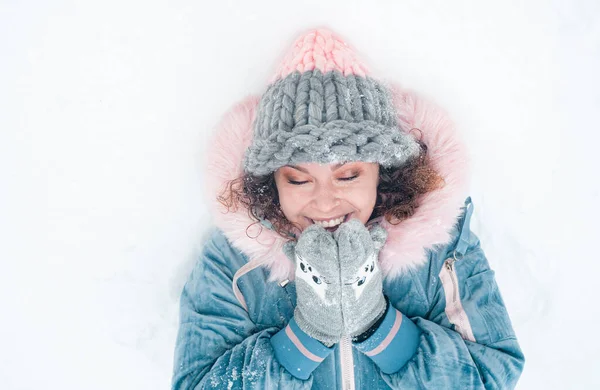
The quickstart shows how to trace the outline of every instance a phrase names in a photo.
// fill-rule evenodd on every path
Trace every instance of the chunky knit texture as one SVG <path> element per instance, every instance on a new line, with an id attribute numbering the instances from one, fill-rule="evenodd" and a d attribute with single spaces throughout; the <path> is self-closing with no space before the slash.
<path id="1" fill-rule="evenodd" d="M 419 153 L 418 143 L 411 136 L 401 131 L 398 125 L 391 94 L 385 85 L 366 74 L 366 68 L 358 63 L 356 56 L 348 46 L 332 34 L 318 30 L 314 35 L 297 42 L 292 51 L 291 59 L 292 63 L 285 66 L 278 73 L 278 77 L 267 88 L 261 98 L 253 127 L 253 140 L 245 155 L 244 162 L 244 171 L 256 175 L 266 175 L 282 166 L 309 162 L 328 163 L 350 161 L 376 162 L 385 167 L 399 166 Z"/>

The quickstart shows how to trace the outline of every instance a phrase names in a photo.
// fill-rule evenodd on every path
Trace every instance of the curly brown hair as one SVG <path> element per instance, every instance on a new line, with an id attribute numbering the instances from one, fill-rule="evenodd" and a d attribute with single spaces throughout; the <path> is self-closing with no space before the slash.
<path id="1" fill-rule="evenodd" d="M 384 216 L 389 223 L 396 225 L 413 215 L 418 206 L 420 196 L 441 187 L 445 184 L 444 180 L 433 168 L 427 155 L 427 146 L 419 138 L 417 141 L 421 150 L 418 156 L 410 160 L 404 166 L 388 168 L 380 167 L 376 203 L 369 219 Z M 226 207 L 228 212 L 237 210 L 240 206 L 244 206 L 248 211 L 249 217 L 255 221 L 249 228 L 262 220 L 266 220 L 270 222 L 274 231 L 286 239 L 292 237 L 293 225 L 285 216 L 280 207 L 278 191 L 273 173 L 262 176 L 256 176 L 245 174 L 228 182 L 222 193 L 217 197 L 218 201 Z"/>

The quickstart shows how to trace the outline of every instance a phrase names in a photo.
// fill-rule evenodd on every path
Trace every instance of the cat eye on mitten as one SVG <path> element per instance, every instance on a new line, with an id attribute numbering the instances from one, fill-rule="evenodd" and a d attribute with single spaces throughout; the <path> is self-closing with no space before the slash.
<path id="1" fill-rule="evenodd" d="M 304 230 L 296 243 L 290 242 L 284 246 L 284 251 L 296 264 L 295 274 L 297 302 L 294 314 L 295 321 L 304 332 L 329 347 L 341 339 L 343 328 L 341 305 L 341 292 L 337 245 L 331 233 L 317 224 L 313 224 Z"/>

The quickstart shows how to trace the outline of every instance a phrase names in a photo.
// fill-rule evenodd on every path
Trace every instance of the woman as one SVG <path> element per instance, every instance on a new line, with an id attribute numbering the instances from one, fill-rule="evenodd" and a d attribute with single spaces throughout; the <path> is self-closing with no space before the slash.
<path id="1" fill-rule="evenodd" d="M 474 205 L 466 197 L 466 153 L 445 114 L 410 93 L 372 78 L 348 45 L 327 29 L 316 29 L 298 38 L 260 99 L 249 98 L 232 109 L 220 124 L 209 160 L 209 170 L 215 202 L 215 229 L 186 285 L 181 298 L 180 326 L 175 354 L 173 389 L 220 388 L 324 388 L 416 388 L 439 389 L 514 388 L 525 362 L 493 274 L 479 242 L 469 227 Z"/>

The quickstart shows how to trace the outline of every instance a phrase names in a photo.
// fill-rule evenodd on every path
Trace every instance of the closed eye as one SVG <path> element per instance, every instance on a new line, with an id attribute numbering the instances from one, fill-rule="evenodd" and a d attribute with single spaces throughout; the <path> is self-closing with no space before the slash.
<path id="1" fill-rule="evenodd" d="M 358 175 L 354 175 L 354 176 L 342 178 L 339 178 L 339 180 L 344 181 L 351 181 L 358 177 Z"/>
<path id="2" fill-rule="evenodd" d="M 293 185 L 301 185 L 306 183 L 309 181 L 298 181 L 288 180 L 288 184 L 289 183 Z"/>

